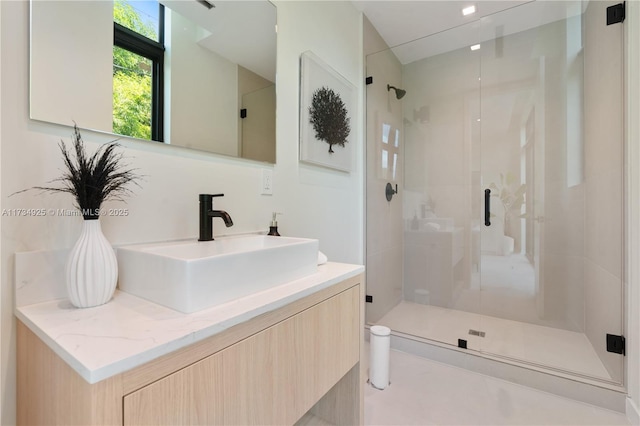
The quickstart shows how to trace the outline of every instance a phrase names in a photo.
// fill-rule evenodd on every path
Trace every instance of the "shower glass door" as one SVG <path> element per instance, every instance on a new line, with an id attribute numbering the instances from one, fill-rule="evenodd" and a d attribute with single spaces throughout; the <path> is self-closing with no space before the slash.
<path id="1" fill-rule="evenodd" d="M 606 26 L 606 8 L 611 2 L 552 1 L 530 3 L 481 19 L 481 123 L 480 138 L 482 190 L 491 190 L 488 198 L 491 226 L 481 226 L 480 295 L 482 340 L 481 350 L 491 354 L 618 383 L 622 380 L 623 356 L 606 351 L 606 334 L 622 335 L 622 206 L 623 161 L 622 108 L 622 25 Z"/>
<path id="2" fill-rule="evenodd" d="M 606 351 L 606 334 L 622 335 L 623 329 L 623 168 L 622 25 L 605 25 L 607 2 L 536 1 L 521 5 L 456 28 L 389 49 L 374 49 L 367 57 L 367 76 L 373 77 L 373 84 L 367 86 L 367 292 L 374 300 L 367 304 L 367 323 L 389 326 L 394 333 L 444 345 L 461 346 L 480 354 L 614 384 L 623 383 L 623 356 Z M 400 186 L 390 202 L 384 198 L 386 183 Z M 403 88 L 407 94 L 400 99 L 387 85 Z M 365 47 L 368 33 L 376 30 L 365 25 Z"/>
<path id="3" fill-rule="evenodd" d="M 367 305 L 367 322 L 389 326 L 396 333 L 456 346 L 460 340 L 469 342 L 468 350 L 480 350 L 478 343 L 467 339 L 468 332 L 479 328 L 480 293 L 465 291 L 473 287 L 479 290 L 480 235 L 479 231 L 480 201 L 472 198 L 480 189 L 479 125 L 480 107 L 480 53 L 468 47 L 476 44 L 480 34 L 480 21 L 461 28 L 443 32 L 412 43 L 372 54 L 367 56 L 367 75 L 373 76 L 373 83 L 367 87 L 367 289 L 374 302 Z M 399 184 L 400 191 L 388 202 L 384 195 L 386 183 Z M 386 85 L 400 87 L 407 92 L 400 100 Z"/>

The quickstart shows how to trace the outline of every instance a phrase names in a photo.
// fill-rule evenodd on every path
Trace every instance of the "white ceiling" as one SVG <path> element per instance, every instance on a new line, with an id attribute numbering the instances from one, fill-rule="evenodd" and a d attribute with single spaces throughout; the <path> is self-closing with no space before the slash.
<path id="1" fill-rule="evenodd" d="M 364 13 L 401 62 L 405 64 L 431 56 L 532 28 L 580 13 L 586 6 L 587 0 L 387 0 L 351 0 L 355 7 Z M 275 82 L 275 58 L 276 40 L 273 24 L 276 19 L 276 8 L 268 1 L 215 1 L 216 7 L 209 11 L 195 1 L 175 0 L 160 1 L 182 14 L 210 32 L 209 36 L 198 43 L 270 80 Z M 474 4 L 477 10 L 474 15 L 462 16 L 461 9 Z"/>
<path id="2" fill-rule="evenodd" d="M 526 0 L 522 1 L 502 0 L 436 1 L 352 0 L 355 7 L 363 12 L 398 58 L 403 65 L 420 59 L 536 27 L 551 22 L 581 13 L 586 5 L 587 1 L 551 0 Z M 475 5 L 477 10 L 473 15 L 463 16 L 461 10 L 469 5 Z"/>
<path id="3" fill-rule="evenodd" d="M 276 58 L 276 7 L 268 1 L 263 0 L 253 1 L 211 1 L 216 7 L 209 9 L 195 1 L 174 0 L 160 0 L 162 4 L 187 18 L 208 32 L 198 41 L 199 45 L 219 54 L 232 62 L 239 64 L 270 81 L 275 82 Z"/>

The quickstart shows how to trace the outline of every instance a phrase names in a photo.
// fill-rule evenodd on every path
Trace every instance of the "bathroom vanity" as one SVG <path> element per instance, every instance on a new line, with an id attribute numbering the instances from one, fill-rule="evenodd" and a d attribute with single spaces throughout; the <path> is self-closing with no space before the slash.
<path id="1" fill-rule="evenodd" d="M 18 327 L 18 424 L 75 424 L 92 425 L 115 424 L 133 425 L 138 424 L 291 424 L 321 421 L 325 424 L 361 424 L 363 420 L 363 383 L 360 358 L 362 353 L 364 284 L 363 266 L 331 263 L 320 266 L 315 274 L 238 300 L 190 314 L 181 313 L 120 291 L 109 304 L 89 309 L 74 309 L 62 298 L 17 307 Z M 23 287 L 31 282 L 24 278 Z"/>

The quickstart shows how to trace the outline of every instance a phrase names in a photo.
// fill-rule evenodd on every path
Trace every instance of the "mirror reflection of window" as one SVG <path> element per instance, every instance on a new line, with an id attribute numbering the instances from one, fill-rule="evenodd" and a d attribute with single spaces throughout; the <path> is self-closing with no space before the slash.
<path id="1" fill-rule="evenodd" d="M 116 0 L 113 5 L 114 27 L 113 70 L 113 133 L 120 134 L 147 140 L 163 141 L 163 97 L 164 29 L 164 8 L 156 1 L 140 1 Z"/>
<path id="2" fill-rule="evenodd" d="M 113 132 L 146 140 L 151 140 L 152 80 L 151 70 L 152 64 L 151 60 L 114 45 L 113 52 L 114 61 L 113 68 Z"/>
<path id="3" fill-rule="evenodd" d="M 160 8 L 157 0 L 147 1 L 149 0 L 137 0 L 133 1 L 129 0 L 116 0 L 114 3 L 114 22 L 115 22 L 156 42 L 160 42 L 161 23 L 160 20 Z"/>

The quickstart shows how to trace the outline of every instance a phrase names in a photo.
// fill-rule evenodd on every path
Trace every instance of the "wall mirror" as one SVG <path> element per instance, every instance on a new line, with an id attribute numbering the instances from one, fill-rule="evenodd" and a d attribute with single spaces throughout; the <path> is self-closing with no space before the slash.
<path id="1" fill-rule="evenodd" d="M 32 119 L 66 125 L 76 122 L 81 128 L 134 137 L 144 140 L 271 163 L 275 163 L 275 137 L 276 7 L 267 0 L 246 1 L 196 0 L 158 1 L 134 0 L 92 0 L 78 1 L 30 0 L 30 115 Z"/>

